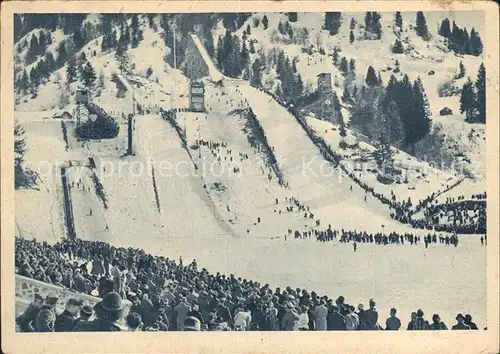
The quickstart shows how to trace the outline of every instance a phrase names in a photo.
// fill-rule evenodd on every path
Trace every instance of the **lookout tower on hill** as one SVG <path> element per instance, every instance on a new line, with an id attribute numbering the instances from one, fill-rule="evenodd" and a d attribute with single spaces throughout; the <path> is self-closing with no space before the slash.
<path id="1" fill-rule="evenodd" d="M 332 77 L 331 73 L 321 73 L 317 75 L 317 81 L 318 91 L 320 96 L 319 101 L 319 113 L 322 119 L 331 121 L 335 121 L 335 112 L 333 96 Z"/>

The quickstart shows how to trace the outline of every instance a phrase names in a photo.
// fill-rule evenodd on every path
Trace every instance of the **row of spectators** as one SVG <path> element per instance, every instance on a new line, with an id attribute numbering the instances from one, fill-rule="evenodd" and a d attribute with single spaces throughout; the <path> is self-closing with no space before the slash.
<path id="1" fill-rule="evenodd" d="M 140 249 L 116 247 L 103 242 L 75 240 L 63 240 L 54 245 L 16 238 L 16 273 L 81 293 L 102 297 L 102 301 L 92 308 L 84 305 L 76 298 L 68 301 L 64 313 L 56 313 L 57 298 L 51 295 L 45 299 L 37 296 L 26 312 L 16 320 L 21 331 L 116 331 L 125 329 L 154 331 L 209 330 L 260 330 L 264 331 L 285 330 L 362 330 L 399 329 L 401 324 L 394 310 L 384 326 L 380 324 L 375 302 L 371 299 L 367 311 L 361 303 L 356 307 L 346 303 L 344 297 L 339 296 L 335 302 L 331 297 L 304 289 L 287 287 L 283 291 L 279 288 L 272 290 L 268 284 L 263 284 L 231 275 L 211 274 L 204 268 L 199 270 L 195 259 L 188 265 L 160 256 L 153 256 Z M 423 311 L 420 316 L 412 317 L 407 329 L 446 329 L 439 321 L 428 324 L 423 318 Z M 465 322 L 465 317 L 460 315 L 455 329 L 469 329 Z M 124 302 L 125 298 L 133 304 L 127 312 Z"/>
<path id="2" fill-rule="evenodd" d="M 401 234 L 394 232 L 387 235 L 380 233 L 371 234 L 364 231 L 347 231 L 343 229 L 341 231 L 333 230 L 330 228 L 325 231 L 314 232 L 315 235 L 318 241 L 324 242 L 336 240 L 341 243 L 369 243 L 379 245 L 387 245 L 391 244 L 404 245 L 405 243 L 412 245 L 417 245 L 421 243 L 428 247 L 428 245 L 433 243 L 435 244 L 440 243 L 448 246 L 451 245 L 458 246 L 459 241 L 457 235 L 448 236 L 429 234 L 422 237 L 407 233 Z"/>
<path id="3" fill-rule="evenodd" d="M 196 304 L 190 304 L 185 297 L 181 296 L 175 309 L 174 323 L 166 313 L 160 312 L 149 326 L 139 308 L 128 309 L 119 294 L 115 292 L 107 293 L 102 300 L 92 307 L 75 298 L 67 300 L 64 311 L 58 311 L 56 305 L 58 298 L 54 295 L 48 295 L 45 299 L 37 293 L 25 312 L 16 318 L 16 324 L 20 332 L 71 332 L 144 331 L 244 331 L 260 330 L 265 331 L 346 331 L 369 330 L 400 330 L 402 326 L 401 320 L 396 316 L 397 310 L 392 308 L 384 326 L 379 324 L 375 301 L 370 298 L 369 309 L 365 310 L 362 304 L 358 305 L 357 309 L 345 303 L 345 299 L 341 295 L 335 302 L 323 296 L 319 301 L 307 303 L 302 295 L 298 300 L 290 300 L 294 297 L 277 289 L 274 297 L 288 297 L 283 307 L 277 299 L 276 304 L 251 306 L 244 302 L 236 304 L 232 311 L 221 302 L 210 313 L 208 323 Z M 424 312 L 420 309 L 413 313 L 405 329 L 410 330 L 447 330 L 448 328 L 437 313 L 433 315 L 431 323 L 424 318 Z M 479 330 L 471 315 L 457 314 L 456 319 L 457 323 L 452 326 L 451 330 Z"/>

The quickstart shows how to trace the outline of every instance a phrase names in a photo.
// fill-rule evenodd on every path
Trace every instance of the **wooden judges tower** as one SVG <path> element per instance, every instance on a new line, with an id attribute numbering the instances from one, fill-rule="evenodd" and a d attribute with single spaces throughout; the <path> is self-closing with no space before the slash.
<path id="1" fill-rule="evenodd" d="M 190 111 L 197 112 L 205 112 L 204 98 L 204 94 L 205 90 L 203 82 L 195 81 L 191 81 L 189 87 L 189 107 Z"/>

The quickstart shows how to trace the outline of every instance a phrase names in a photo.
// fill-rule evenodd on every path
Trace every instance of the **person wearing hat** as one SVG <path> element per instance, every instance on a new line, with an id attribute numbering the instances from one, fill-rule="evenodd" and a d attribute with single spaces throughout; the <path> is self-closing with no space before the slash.
<path id="1" fill-rule="evenodd" d="M 195 317 L 191 317 L 189 316 L 185 318 L 183 324 L 183 331 L 201 331 L 201 322 Z"/>
<path id="2" fill-rule="evenodd" d="M 472 323 L 472 318 L 470 314 L 466 314 L 464 323 L 470 327 L 472 331 L 473 330 L 478 330 L 478 329 L 477 325 L 473 322 Z"/>
<path id="3" fill-rule="evenodd" d="M 239 330 L 240 331 L 245 331 L 250 328 L 250 324 L 252 320 L 252 316 L 250 311 L 249 311 L 247 307 L 243 306 L 239 306 L 235 308 L 234 323 L 235 329 Z"/>
<path id="4" fill-rule="evenodd" d="M 126 323 L 129 330 L 130 331 L 141 331 L 143 327 L 143 323 L 140 314 L 139 314 L 135 312 L 130 312 L 126 318 Z"/>
<path id="5" fill-rule="evenodd" d="M 325 304 L 325 300 L 321 299 L 319 305 L 315 307 L 314 312 L 315 329 L 318 331 L 326 331 L 327 329 L 327 323 L 328 309 Z"/>
<path id="6" fill-rule="evenodd" d="M 36 332 L 53 332 L 55 324 L 56 318 L 56 311 L 55 309 L 59 298 L 55 295 L 51 294 L 45 298 L 45 302 L 41 307 L 38 313 L 34 323 Z"/>
<path id="7" fill-rule="evenodd" d="M 182 296 L 180 299 L 180 302 L 174 309 L 176 313 L 176 318 L 177 330 L 179 331 L 183 331 L 184 321 L 188 316 L 188 314 L 191 310 L 191 308 L 188 303 L 186 298 Z"/>
<path id="8" fill-rule="evenodd" d="M 465 318 L 460 312 L 456 317 L 457 323 L 450 329 L 455 330 L 471 330 L 471 327 L 464 323 L 465 322 Z"/>
<path id="9" fill-rule="evenodd" d="M 34 296 L 34 300 L 30 303 L 28 307 L 23 314 L 16 318 L 16 322 L 19 326 L 20 330 L 23 332 L 33 332 L 34 328 L 32 324 L 35 321 L 44 301 L 43 297 L 36 293 Z"/>
<path id="10" fill-rule="evenodd" d="M 349 330 L 357 330 L 359 326 L 359 318 L 357 314 L 356 315 L 354 306 L 346 305 L 347 313 L 346 317 L 345 315 L 346 321 L 346 329 Z"/>
<path id="11" fill-rule="evenodd" d="M 433 323 L 429 326 L 430 331 L 431 330 L 446 330 L 448 329 L 446 325 L 441 320 L 439 315 L 438 314 L 434 314 L 432 318 Z"/>
<path id="12" fill-rule="evenodd" d="M 232 317 L 231 313 L 229 309 L 225 304 L 225 297 L 219 299 L 217 307 L 216 306 L 218 316 L 221 317 L 223 322 L 230 323 L 232 322 Z"/>
<path id="13" fill-rule="evenodd" d="M 333 331 L 342 330 L 346 330 L 346 324 L 345 317 L 340 313 L 340 309 L 337 305 L 333 305 L 331 309 L 331 311 L 328 315 L 327 320 L 327 326 L 328 330 L 335 330 Z"/>
<path id="14" fill-rule="evenodd" d="M 73 328 L 77 319 L 77 315 L 78 315 L 83 304 L 83 302 L 72 298 L 67 301 L 66 306 L 64 311 L 56 317 L 55 326 L 55 332 L 67 332 L 72 331 Z"/>
<path id="15" fill-rule="evenodd" d="M 94 306 L 95 318 L 93 321 L 81 321 L 75 326 L 74 331 L 96 332 L 105 331 L 122 331 L 118 324 L 124 315 L 125 307 L 121 297 L 118 293 L 114 292 L 110 293 L 106 294 L 102 300 Z"/>
<path id="16" fill-rule="evenodd" d="M 73 332 L 79 322 L 84 321 L 88 321 L 93 314 L 93 308 L 87 304 L 80 309 L 79 316 L 74 322 L 73 325 L 72 330 Z"/>
<path id="17" fill-rule="evenodd" d="M 200 311 L 199 310 L 199 306 L 196 304 L 195 303 L 192 307 L 191 311 L 188 313 L 188 317 L 194 317 L 199 319 L 201 324 L 202 322 L 203 324 L 203 317 Z"/>
<path id="18" fill-rule="evenodd" d="M 286 309 L 287 309 L 281 321 L 281 327 L 283 331 L 296 331 L 298 330 L 298 326 L 299 316 L 297 312 L 296 313 L 295 304 L 293 300 L 291 301 L 287 301 L 285 305 Z"/>

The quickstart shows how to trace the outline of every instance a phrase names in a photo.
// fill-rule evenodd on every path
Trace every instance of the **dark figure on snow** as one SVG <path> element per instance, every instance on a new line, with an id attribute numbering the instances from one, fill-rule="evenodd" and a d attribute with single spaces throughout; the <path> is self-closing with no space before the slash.
<path id="1" fill-rule="evenodd" d="M 481 241 L 481 245 L 484 245 L 484 239 L 482 235 L 480 239 Z"/>
<path id="2" fill-rule="evenodd" d="M 355 253 L 357 248 L 357 244 L 355 241 L 353 245 L 354 251 Z"/>

